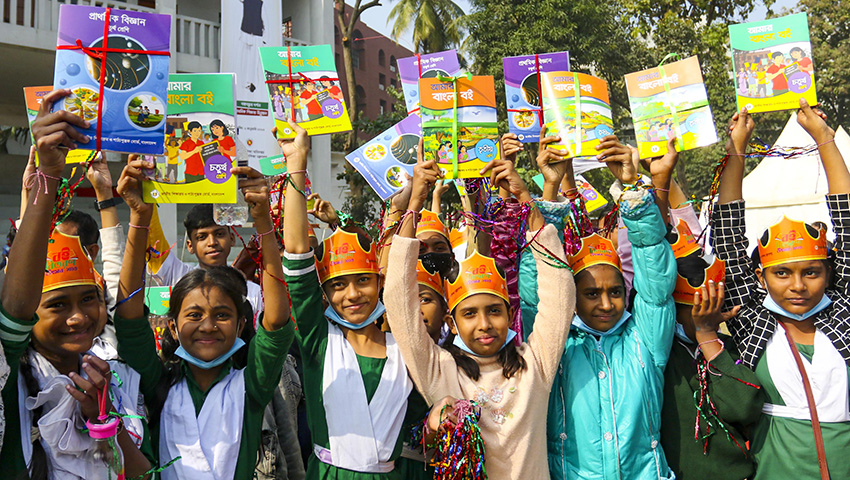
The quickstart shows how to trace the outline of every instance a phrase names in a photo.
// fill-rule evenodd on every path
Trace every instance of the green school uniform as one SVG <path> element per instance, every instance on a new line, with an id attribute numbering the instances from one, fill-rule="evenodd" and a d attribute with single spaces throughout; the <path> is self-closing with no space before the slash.
<path id="1" fill-rule="evenodd" d="M 752 449 L 756 463 L 756 471 L 755 480 L 781 479 L 791 477 L 801 479 L 819 479 L 820 474 L 811 421 L 774 416 L 762 415 L 753 432 Z M 827 461 L 831 479 L 850 478 L 850 458 L 847 454 L 848 439 L 850 438 L 850 422 L 820 422 Z M 770 374 L 764 352 L 757 362 L 755 372 L 762 384 L 767 404 L 785 405 Z M 801 355 L 811 361 L 814 354 L 814 345 L 796 344 Z"/>
<path id="2" fill-rule="evenodd" d="M 5 434 L 0 455 L 0 465 L 3 469 L 3 478 L 17 478 L 28 471 L 24 459 L 21 435 L 21 421 L 18 408 L 20 399 L 18 393 L 18 382 L 20 359 L 29 345 L 31 332 L 38 319 L 36 315 L 30 320 L 23 320 L 12 318 L 0 304 L 0 343 L 3 347 L 4 353 L 11 370 L 8 380 L 2 392 L 2 396 L 5 407 Z M 144 432 L 140 450 L 152 464 L 156 463 L 147 422 L 143 420 Z"/>
<path id="3" fill-rule="evenodd" d="M 294 336 L 294 328 L 292 322 L 275 331 L 265 331 L 261 322 L 256 334 L 248 345 L 248 358 L 244 373 L 245 385 L 245 398 L 241 439 L 234 479 L 253 479 L 258 450 L 260 446 L 264 411 L 278 385 L 286 355 Z M 157 386 L 164 380 L 165 371 L 156 351 L 153 332 L 146 317 L 135 319 L 123 319 L 116 317 L 115 321 L 119 355 L 141 375 L 140 389 L 149 403 L 155 399 Z M 195 410 L 195 415 L 199 413 L 209 391 L 231 371 L 232 361 L 228 360 L 208 390 L 204 391 L 199 387 L 190 370 L 181 359 L 181 366 Z M 172 459 L 160 459 L 160 464 L 165 464 Z M 159 439 L 157 424 L 154 439 Z"/>
<path id="4" fill-rule="evenodd" d="M 312 443 L 326 449 L 330 448 L 328 429 L 323 399 L 323 372 L 328 340 L 328 322 L 324 315 L 323 294 L 314 268 L 315 262 L 313 254 L 303 255 L 304 258 L 292 259 L 300 256 L 289 254 L 283 260 L 285 279 L 289 287 L 291 297 L 299 300 L 292 303 L 292 312 L 297 326 L 296 339 L 300 347 L 304 374 L 304 393 L 306 401 L 307 419 L 312 438 Z M 403 480 L 397 469 L 388 473 L 377 473 L 359 472 L 343 469 L 320 461 L 315 455 L 311 455 L 308 462 L 307 477 L 312 480 Z M 387 359 L 381 359 L 362 357 L 358 355 L 357 359 L 367 394 L 367 401 L 371 399 L 380 382 L 381 374 Z M 403 430 L 398 439 L 390 461 L 398 460 L 402 447 Z"/>

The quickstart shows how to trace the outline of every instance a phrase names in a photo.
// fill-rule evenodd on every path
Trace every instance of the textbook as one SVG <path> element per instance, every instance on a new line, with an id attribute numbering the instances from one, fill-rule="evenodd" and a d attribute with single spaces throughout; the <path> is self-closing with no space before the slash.
<path id="1" fill-rule="evenodd" d="M 648 158 L 664 155 L 667 150 L 666 144 L 669 138 L 676 137 L 679 151 L 710 145 L 718 141 L 716 131 L 699 62 L 696 55 L 676 62 L 625 75 L 625 78 L 640 158 Z"/>
<path id="2" fill-rule="evenodd" d="M 566 71 L 541 72 L 541 86 L 543 94 L 544 124 L 547 136 L 560 135 L 561 141 L 549 145 L 562 151 L 568 151 L 574 156 L 594 156 L 599 153 L 595 148 L 603 137 L 613 134 L 613 124 L 607 84 L 604 80 L 585 74 Z"/>
<path id="3" fill-rule="evenodd" d="M 421 127 L 419 115 L 413 113 L 400 122 L 380 134 L 353 152 L 347 155 L 346 159 L 364 178 L 381 199 L 385 200 L 393 195 L 407 183 L 405 173 L 412 177 L 414 167 L 417 161 L 417 154 L 418 144 L 421 137 Z"/>
<path id="4" fill-rule="evenodd" d="M 54 103 L 52 111 L 66 110 L 92 123 L 89 129 L 77 129 L 91 138 L 91 149 L 97 149 L 97 133 L 100 126 L 100 149 L 110 151 L 157 155 L 163 153 L 164 145 L 166 106 L 166 90 L 168 82 L 171 16 L 167 15 L 112 9 L 107 17 L 105 8 L 63 4 L 59 6 L 58 35 L 53 87 L 71 89 L 70 95 Z M 81 47 L 88 49 L 95 55 L 102 48 L 123 50 L 107 52 L 105 66 L 101 69 L 101 61 L 83 51 Z M 101 78 L 103 83 L 101 99 Z"/>
<path id="5" fill-rule="evenodd" d="M 570 71 L 569 52 L 556 52 L 536 55 L 527 55 L 503 58 L 504 78 L 509 130 L 517 136 L 520 142 L 538 142 L 543 122 L 543 113 L 541 105 L 541 87 L 540 72 L 559 71 Z"/>
<path id="6" fill-rule="evenodd" d="M 229 171 L 236 165 L 235 116 L 235 75 L 230 73 L 211 73 L 207 74 L 173 74 L 169 76 L 167 100 L 168 108 L 165 156 L 150 157 L 156 162 L 156 167 L 145 173 L 147 179 L 142 184 L 144 200 L 149 203 L 235 203 L 237 199 L 237 178 Z"/>
<path id="7" fill-rule="evenodd" d="M 408 114 L 418 112 L 420 100 L 419 82 L 420 78 L 434 78 L 440 76 L 445 77 L 454 76 L 460 72 L 460 66 L 456 50 L 448 50 L 441 52 L 404 58 L 397 60 L 402 89 Z"/>
<path id="8" fill-rule="evenodd" d="M 287 120 L 294 120 L 311 135 L 329 134 L 348 131 L 352 129 L 330 45 L 311 46 L 259 47 L 260 57 L 279 138 L 293 138 L 296 134 L 288 125 Z"/>
<path id="9" fill-rule="evenodd" d="M 32 135 L 32 125 L 36 118 L 41 106 L 42 98 L 53 90 L 53 86 L 37 86 L 33 87 L 24 87 L 24 93 L 27 111 L 28 125 L 29 123 L 31 140 L 34 146 L 36 141 Z M 78 148 L 73 150 L 69 150 L 66 155 L 66 164 L 75 163 L 85 163 L 93 151 Z M 38 158 L 36 152 L 36 165 L 38 165 Z M 90 140 L 89 145 L 94 145 Z"/>
<path id="10" fill-rule="evenodd" d="M 145 304 L 148 308 L 150 314 L 154 315 L 163 316 L 167 315 L 169 309 L 171 292 L 171 286 L 153 286 L 145 288 Z"/>
<path id="11" fill-rule="evenodd" d="M 501 156 L 494 84 L 493 77 L 465 75 L 446 82 L 436 78 L 420 78 L 421 104 L 420 110 L 423 135 L 423 157 L 425 161 L 436 160 L 446 179 L 481 177 L 480 171 L 487 163 Z"/>
<path id="12" fill-rule="evenodd" d="M 817 105 L 817 99 L 811 46 L 806 14 L 800 13 L 762 21 L 731 25 L 729 29 L 738 109 L 745 107 L 752 113 L 786 110 L 799 108 L 799 99 L 804 97 L 811 106 Z"/>

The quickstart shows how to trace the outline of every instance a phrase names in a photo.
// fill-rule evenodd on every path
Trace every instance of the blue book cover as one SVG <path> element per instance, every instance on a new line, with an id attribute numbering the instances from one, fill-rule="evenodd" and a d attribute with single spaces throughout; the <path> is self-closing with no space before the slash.
<path id="1" fill-rule="evenodd" d="M 63 4 L 59 10 L 58 36 L 53 88 L 69 88 L 73 94 L 53 104 L 53 111 L 66 110 L 91 122 L 90 128 L 80 130 L 92 138 L 89 148 L 95 149 L 98 124 L 101 129 L 101 149 L 119 152 L 160 155 L 164 152 L 170 37 L 170 16 L 166 15 L 111 9 L 107 17 L 105 8 Z M 89 49 L 101 49 L 107 47 L 105 63 L 89 54 L 97 55 L 97 50 L 84 51 L 79 46 Z M 104 78 L 103 99 L 100 98 L 100 77 Z"/>

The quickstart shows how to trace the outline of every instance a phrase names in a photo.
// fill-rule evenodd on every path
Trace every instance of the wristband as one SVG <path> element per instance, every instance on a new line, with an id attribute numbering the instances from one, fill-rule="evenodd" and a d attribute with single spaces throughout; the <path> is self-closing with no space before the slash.
<path id="1" fill-rule="evenodd" d="M 103 201 L 95 201 L 94 203 L 95 209 L 99 212 L 105 209 L 113 207 L 125 203 L 121 197 L 113 197 Z"/>

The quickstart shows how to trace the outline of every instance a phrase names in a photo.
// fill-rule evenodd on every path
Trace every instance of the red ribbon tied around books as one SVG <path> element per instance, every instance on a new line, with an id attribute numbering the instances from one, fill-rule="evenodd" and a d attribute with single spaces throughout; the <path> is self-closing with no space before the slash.
<path id="1" fill-rule="evenodd" d="M 537 84 L 538 100 L 540 106 L 537 108 L 529 108 L 507 109 L 508 112 L 534 112 L 537 114 L 539 126 L 542 128 L 544 124 L 543 111 L 542 92 L 540 74 L 540 69 L 539 54 L 535 54 L 535 68 Z M 521 90 L 522 86 L 520 86 Z"/>
<path id="2" fill-rule="evenodd" d="M 117 49 L 108 47 L 109 33 L 109 25 L 111 13 L 111 7 L 106 7 L 104 13 L 104 25 L 102 47 L 87 47 L 83 46 L 81 40 L 77 39 L 75 45 L 61 45 L 57 46 L 57 50 L 82 50 L 84 54 L 100 61 L 99 95 L 97 108 L 98 118 L 96 130 L 96 151 L 101 152 L 103 94 L 104 95 L 107 53 L 123 53 L 170 56 L 170 52 L 166 51 L 143 50 L 131 49 Z"/>
<path id="3" fill-rule="evenodd" d="M 292 121 L 295 122 L 295 103 L 294 84 L 303 83 L 307 83 L 316 84 L 315 80 L 308 77 L 301 72 L 296 72 L 300 78 L 293 78 L 292 67 L 291 48 L 288 46 L 286 47 L 287 55 L 288 79 L 282 79 L 272 80 L 266 79 L 265 84 L 285 84 L 289 85 L 290 109 Z M 332 81 L 339 81 L 339 77 L 335 78 L 323 78 L 319 80 L 334 82 Z"/>

